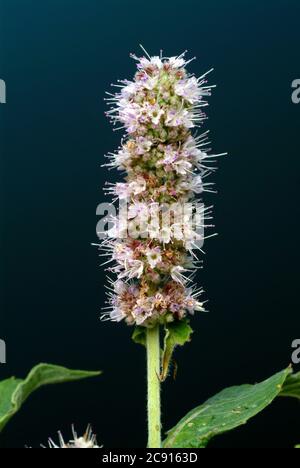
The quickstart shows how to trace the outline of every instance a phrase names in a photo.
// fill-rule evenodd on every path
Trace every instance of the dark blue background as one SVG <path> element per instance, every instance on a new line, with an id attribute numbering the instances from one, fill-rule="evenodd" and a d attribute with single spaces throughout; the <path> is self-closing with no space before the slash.
<path id="1" fill-rule="evenodd" d="M 104 299 L 103 287 L 105 276 L 91 242 L 95 241 L 96 207 L 104 198 L 101 189 L 109 175 L 100 168 L 104 154 L 117 148 L 121 135 L 113 133 L 103 114 L 105 107 L 102 98 L 110 83 L 134 75 L 134 64 L 128 57 L 129 52 L 138 52 L 140 42 L 154 55 L 162 48 L 167 55 L 176 55 L 187 49 L 199 59 L 190 67 L 198 76 L 214 65 L 215 71 L 211 79 L 219 85 L 211 100 L 209 115 L 215 152 L 229 151 L 230 157 L 222 159 L 216 179 L 220 194 L 206 199 L 215 204 L 215 216 L 219 237 L 206 244 L 205 268 L 198 279 L 206 291 L 211 313 L 194 318 L 195 335 L 192 343 L 176 353 L 180 371 L 176 383 L 169 381 L 163 391 L 163 426 L 168 429 L 189 410 L 226 386 L 261 380 L 289 365 L 292 339 L 299 338 L 299 129 L 300 107 L 291 103 L 291 81 L 300 77 L 299 54 L 299 1 L 201 1 L 67 0 L 0 0 L 0 77 L 7 83 L 7 104 L 0 107 L 1 191 L 1 303 L 0 336 L 8 342 L 8 365 L 0 367 L 1 379 L 13 375 L 24 376 L 36 362 L 45 361 L 82 369 L 104 369 L 104 375 L 96 380 L 43 389 L 31 398 L 1 436 L 2 447 L 37 446 L 60 428 L 67 435 L 73 422 L 80 432 L 89 421 L 106 447 L 143 447 L 146 440 L 145 395 L 145 352 L 130 341 L 131 330 L 124 325 L 101 324 L 98 319 Z M 300 409 L 298 402 L 281 400 L 245 427 L 214 440 L 213 447 L 291 447 L 300 441 L 299 421 Z"/>

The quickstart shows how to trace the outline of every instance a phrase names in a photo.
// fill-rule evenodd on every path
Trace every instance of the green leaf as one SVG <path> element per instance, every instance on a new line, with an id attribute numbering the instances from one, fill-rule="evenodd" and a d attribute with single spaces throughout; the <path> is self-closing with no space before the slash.
<path id="1" fill-rule="evenodd" d="M 187 319 L 181 321 L 173 322 L 165 326 L 165 331 L 164 348 L 162 356 L 162 364 L 161 381 L 165 381 L 168 375 L 171 359 L 176 346 L 182 346 L 191 340 L 191 336 L 193 331 L 189 324 L 189 322 Z"/>
<path id="2" fill-rule="evenodd" d="M 146 331 L 147 329 L 145 327 L 137 326 L 134 331 L 132 338 L 132 339 L 135 343 L 140 344 L 146 347 Z"/>
<path id="3" fill-rule="evenodd" d="M 300 372 L 298 373 L 289 375 L 283 386 L 282 390 L 279 396 L 284 397 L 291 397 L 300 399 Z"/>
<path id="4" fill-rule="evenodd" d="M 164 448 L 205 448 L 211 439 L 215 436 L 226 432 L 245 424 L 251 418 L 255 416 L 268 406 L 282 391 L 285 393 L 284 384 L 290 385 L 292 369 L 288 368 L 265 381 L 259 384 L 253 385 L 243 385 L 226 389 L 209 400 L 203 405 L 196 408 L 189 413 L 168 433 L 168 437 L 164 443 Z"/>
<path id="5" fill-rule="evenodd" d="M 40 364 L 33 368 L 25 380 L 17 379 L 13 377 L 4 381 L 0 382 L 0 432 L 1 432 L 10 419 L 18 412 L 22 405 L 30 395 L 34 391 L 43 386 L 47 385 L 74 381 L 97 376 L 101 374 L 101 372 L 92 372 L 88 371 L 72 370 L 59 366 L 47 364 Z"/>

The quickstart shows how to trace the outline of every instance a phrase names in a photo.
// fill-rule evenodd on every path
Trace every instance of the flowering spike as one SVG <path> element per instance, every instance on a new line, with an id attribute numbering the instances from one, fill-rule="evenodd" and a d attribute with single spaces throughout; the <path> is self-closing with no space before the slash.
<path id="1" fill-rule="evenodd" d="M 186 52 L 172 58 L 164 58 L 162 53 L 152 58 L 141 45 L 145 55 L 141 57 L 131 54 L 132 58 L 137 61 L 137 71 L 133 80 L 118 81 L 116 94 L 107 93 L 109 108 L 107 115 L 116 129 L 125 129 L 126 134 L 118 151 L 107 155 L 109 161 L 105 166 L 127 172 L 125 183 L 106 184 L 105 192 L 127 204 L 127 223 L 119 219 L 113 220 L 114 225 L 100 247 L 104 256 L 109 256 L 107 272 L 117 276 L 117 281 L 110 281 L 113 290 L 108 291 L 108 301 L 103 318 L 118 322 L 124 319 L 128 324 L 148 327 L 180 320 L 197 311 L 204 311 L 204 303 L 199 301 L 200 290 L 196 290 L 191 284 L 196 272 L 201 266 L 194 249 L 203 253 L 204 229 L 211 226 L 211 207 L 207 208 L 195 200 L 196 196 L 208 192 L 214 193 L 213 184 L 205 180 L 215 171 L 214 162 L 219 155 L 209 155 L 208 131 L 199 135 L 191 133 L 207 119 L 202 109 L 208 105 L 206 98 L 211 95 L 212 86 L 207 85 L 207 76 L 212 70 L 197 78 L 187 72 L 186 67 L 193 59 L 185 60 Z M 192 219 L 186 209 L 191 205 L 197 216 Z M 181 210 L 180 215 L 169 207 L 175 205 Z M 164 222 L 166 212 L 170 223 Z M 114 262 L 111 267 L 110 260 Z"/>

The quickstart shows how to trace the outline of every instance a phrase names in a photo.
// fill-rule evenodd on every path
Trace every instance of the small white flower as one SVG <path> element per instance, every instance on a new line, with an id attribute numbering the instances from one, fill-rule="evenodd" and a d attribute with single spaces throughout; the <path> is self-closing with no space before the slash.
<path id="1" fill-rule="evenodd" d="M 186 181 L 181 182 L 178 187 L 179 189 L 193 192 L 197 194 L 199 194 L 203 193 L 204 189 L 203 181 L 201 175 L 195 175 L 195 176 Z"/>
<path id="2" fill-rule="evenodd" d="M 170 109 L 168 112 L 165 122 L 167 126 L 172 127 L 184 126 L 185 127 L 189 129 L 189 128 L 193 128 L 195 126 L 192 119 L 192 116 L 188 110 L 184 109 L 179 110 L 179 111 L 175 109 Z"/>
<path id="3" fill-rule="evenodd" d="M 59 445 L 56 444 L 51 438 L 48 440 L 49 448 L 64 448 L 64 449 L 68 448 L 75 449 L 73 448 L 86 449 L 97 449 L 102 448 L 97 445 L 96 437 L 97 436 L 93 435 L 91 427 L 89 425 L 83 437 L 78 437 L 72 425 L 73 439 L 66 443 L 65 442 L 61 432 L 58 432 L 59 440 Z M 47 447 L 41 446 L 45 449 Z"/>
<path id="4" fill-rule="evenodd" d="M 153 57 L 151 57 L 149 61 L 147 58 L 143 57 L 140 60 L 140 64 L 141 68 L 146 69 L 152 66 L 157 68 L 160 69 L 163 67 L 163 63 L 159 56 L 155 56 Z"/>
<path id="5" fill-rule="evenodd" d="M 138 260 L 133 260 L 135 261 L 125 262 L 125 271 L 119 274 L 119 278 L 121 279 L 125 278 L 132 279 L 136 278 L 140 279 L 144 271 L 144 264 L 143 262 Z"/>
<path id="6" fill-rule="evenodd" d="M 123 97 L 128 100 L 129 99 L 134 95 L 135 95 L 139 88 L 139 84 L 135 82 L 130 82 L 124 88 L 123 87 L 121 92 Z"/>
<path id="7" fill-rule="evenodd" d="M 153 143 L 152 141 L 144 137 L 138 137 L 136 141 L 137 154 L 142 155 L 150 151 L 151 147 L 152 147 Z"/>
<path id="8" fill-rule="evenodd" d="M 147 69 L 146 68 L 150 67 L 151 63 L 147 58 L 143 57 L 140 59 L 139 68 Z"/>
<path id="9" fill-rule="evenodd" d="M 132 195 L 138 195 L 146 191 L 147 185 L 145 179 L 141 177 L 138 177 L 137 179 L 129 184 L 129 189 Z"/>
<path id="10" fill-rule="evenodd" d="M 185 305 L 188 311 L 192 314 L 196 311 L 201 312 L 205 312 L 204 304 L 198 301 L 194 298 L 190 296 L 186 298 L 186 300 Z"/>
<path id="11" fill-rule="evenodd" d="M 190 188 L 194 193 L 199 194 L 203 193 L 204 189 L 203 183 L 201 175 L 198 175 L 193 178 L 190 184 Z"/>
<path id="12" fill-rule="evenodd" d="M 138 130 L 140 124 L 139 121 L 140 118 L 142 113 L 142 109 L 138 104 L 121 101 L 120 105 L 120 109 L 119 113 L 120 121 L 124 123 L 127 128 L 128 133 L 133 133 Z"/>
<path id="13" fill-rule="evenodd" d="M 135 218 L 138 217 L 144 220 L 148 218 L 149 213 L 149 209 L 147 205 L 144 203 L 134 202 L 136 203 L 131 204 L 128 209 L 128 219 L 130 220 Z"/>
<path id="14" fill-rule="evenodd" d="M 149 249 L 146 254 L 148 262 L 152 269 L 155 269 L 158 264 L 162 262 L 162 259 L 161 250 L 159 247 L 154 249 Z"/>
<path id="15" fill-rule="evenodd" d="M 175 86 L 175 92 L 177 95 L 182 97 L 186 100 L 191 104 L 195 104 L 196 103 L 200 100 L 201 96 L 201 89 L 196 78 L 192 76 L 192 78 L 179 81 Z"/>
<path id="16" fill-rule="evenodd" d="M 174 68 L 182 68 L 185 64 L 186 63 L 184 59 L 179 57 L 172 57 L 170 58 L 169 59 L 169 64 Z"/>
<path id="17" fill-rule="evenodd" d="M 179 283 L 183 286 L 185 286 L 186 282 L 188 281 L 188 278 L 183 274 L 188 271 L 180 265 L 173 268 L 172 268 L 171 272 L 171 276 L 174 281 Z"/>
<path id="18" fill-rule="evenodd" d="M 122 281 L 117 281 L 114 285 L 114 289 L 115 293 L 119 295 L 124 294 L 127 290 L 127 285 Z"/>
<path id="19" fill-rule="evenodd" d="M 149 238 L 148 237 L 148 224 L 146 219 L 145 219 L 141 216 L 139 216 L 134 219 L 129 221 L 128 224 L 128 233 L 131 238 L 136 239 L 140 238 L 145 239 Z"/>
<path id="20" fill-rule="evenodd" d="M 158 161 L 158 165 L 173 165 L 178 158 L 178 151 L 174 150 L 171 145 L 165 149 L 164 157 L 162 160 Z"/>
<path id="21" fill-rule="evenodd" d="M 191 136 L 183 146 L 183 150 L 192 160 L 194 164 L 198 169 L 202 170 L 204 169 L 203 164 L 204 160 L 209 158 L 207 153 L 203 151 L 198 147 L 196 142 L 194 138 L 192 137 Z"/>
<path id="22" fill-rule="evenodd" d="M 117 196 L 118 196 L 120 200 L 126 200 L 129 198 L 130 198 L 131 193 L 131 189 L 129 185 L 125 183 L 117 183 L 115 188 L 115 192 Z"/>
<path id="23" fill-rule="evenodd" d="M 161 57 L 155 56 L 151 58 L 151 63 L 159 69 L 161 69 L 163 67 L 163 63 L 161 59 L 159 58 Z"/>
<path id="24" fill-rule="evenodd" d="M 183 150 L 187 152 L 190 156 L 194 157 L 198 156 L 199 152 L 201 153 L 201 152 L 197 146 L 196 140 L 191 136 L 189 136 L 185 143 L 183 145 Z"/>
<path id="25" fill-rule="evenodd" d="M 191 252 L 197 247 L 197 243 L 200 243 L 201 246 L 203 242 L 203 234 L 194 230 L 193 227 L 186 224 L 184 227 L 183 231 L 184 237 L 184 244 L 186 249 Z"/>
<path id="26" fill-rule="evenodd" d="M 164 244 L 168 244 L 171 242 L 172 236 L 172 232 L 171 227 L 162 227 L 164 228 L 160 229 L 159 236 L 159 240 Z"/>
<path id="27" fill-rule="evenodd" d="M 115 156 L 115 164 L 117 167 L 124 168 L 127 163 L 130 162 L 131 158 L 131 154 L 124 148 L 118 152 Z"/>
<path id="28" fill-rule="evenodd" d="M 122 216 L 120 220 L 115 220 L 113 225 L 112 228 L 107 231 L 107 237 L 111 239 L 124 239 L 128 237 L 128 223 L 126 219 L 122 219 Z"/>
<path id="29" fill-rule="evenodd" d="M 157 76 L 153 76 L 155 77 L 149 77 L 145 83 L 144 82 L 144 87 L 149 90 L 151 91 L 157 86 L 159 81 L 159 77 Z"/>
<path id="30" fill-rule="evenodd" d="M 144 324 L 148 318 L 150 318 L 153 312 L 154 306 L 153 302 L 151 298 L 147 298 L 149 299 L 138 299 L 134 308 L 132 312 L 132 314 L 138 326 Z"/>
<path id="31" fill-rule="evenodd" d="M 202 312 L 206 312 L 205 311 L 204 303 L 198 302 L 200 301 L 195 301 L 194 307 L 194 311 Z"/>
<path id="32" fill-rule="evenodd" d="M 122 321 L 126 317 L 126 313 L 125 315 L 120 308 L 116 307 L 110 312 L 110 320 L 113 322 L 117 322 L 117 323 Z"/>
<path id="33" fill-rule="evenodd" d="M 144 325 L 148 318 L 150 318 L 152 314 L 152 311 L 148 311 L 147 313 L 137 313 L 135 308 L 133 312 L 133 317 L 135 318 L 135 322 L 137 326 L 141 326 Z"/>
<path id="34" fill-rule="evenodd" d="M 161 119 L 164 114 L 164 110 L 157 105 L 147 105 L 143 108 L 146 110 L 147 116 L 155 126 L 159 124 Z"/>
<path id="35" fill-rule="evenodd" d="M 193 166 L 189 161 L 183 160 L 179 160 L 174 163 L 174 167 L 177 173 L 184 176 L 185 175 L 188 173 L 191 173 L 191 168 L 192 170 Z"/>
<path id="36" fill-rule="evenodd" d="M 148 237 L 151 239 L 161 240 L 160 237 L 160 227 L 159 222 L 156 222 L 155 218 L 147 227 Z"/>

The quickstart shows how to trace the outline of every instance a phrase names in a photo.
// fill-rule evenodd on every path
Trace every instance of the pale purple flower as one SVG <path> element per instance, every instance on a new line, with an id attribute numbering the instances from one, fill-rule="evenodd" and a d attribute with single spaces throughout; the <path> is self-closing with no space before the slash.
<path id="1" fill-rule="evenodd" d="M 187 280 L 186 276 L 183 274 L 187 272 L 187 271 L 185 268 L 179 265 L 180 266 L 173 267 L 171 271 L 171 276 L 173 280 L 179 283 L 183 286 L 186 284 Z"/>
<path id="2" fill-rule="evenodd" d="M 201 175 L 198 175 L 196 176 L 190 180 L 189 185 L 189 189 L 194 192 L 194 193 L 199 194 L 203 193 L 204 189 L 204 187 L 202 177 Z"/>
<path id="3" fill-rule="evenodd" d="M 182 159 L 180 160 L 175 162 L 174 165 L 175 171 L 179 174 L 184 176 L 185 175 L 192 172 L 193 167 L 192 163 L 186 160 Z"/>
<path id="4" fill-rule="evenodd" d="M 115 194 L 119 197 L 120 200 L 125 200 L 129 198 L 132 192 L 130 187 L 128 184 L 124 183 L 117 183 L 114 190 Z"/>
<path id="5" fill-rule="evenodd" d="M 176 161 L 178 158 L 179 153 L 178 150 L 176 150 L 170 145 L 166 147 L 164 155 L 164 159 L 160 162 L 163 164 L 166 165 L 173 165 Z"/>
<path id="6" fill-rule="evenodd" d="M 121 279 L 122 279 L 126 278 L 130 280 L 136 278 L 140 279 L 142 275 L 144 270 L 144 264 L 142 261 L 136 260 L 133 260 L 129 261 L 125 261 L 124 266 L 124 270 L 117 276 Z"/>
<path id="7" fill-rule="evenodd" d="M 118 280 L 115 284 L 114 287 L 114 291 L 115 289 L 116 294 L 120 295 L 126 292 L 127 290 L 127 285 L 122 281 Z"/>
<path id="8" fill-rule="evenodd" d="M 142 107 L 137 104 L 128 102 L 124 99 L 120 104 L 120 108 L 119 115 L 120 120 L 127 128 L 128 133 L 134 133 L 139 127 L 139 123 L 140 125 L 139 119 L 141 118 L 142 112 Z"/>
<path id="9" fill-rule="evenodd" d="M 128 84 L 122 88 L 122 92 L 121 90 L 122 95 L 126 100 L 131 98 L 131 97 L 135 95 L 138 90 L 140 86 L 139 83 L 133 82 L 128 82 Z"/>
<path id="10" fill-rule="evenodd" d="M 183 109 L 178 110 L 174 109 L 170 109 L 167 114 L 165 122 L 167 126 L 172 127 L 184 126 L 188 129 L 193 128 L 195 125 L 193 121 L 193 116 L 189 110 Z"/>
<path id="11" fill-rule="evenodd" d="M 172 57 L 170 58 L 169 59 L 169 63 L 172 68 L 177 69 L 184 67 L 186 63 L 185 59 L 180 57 Z"/>
<path id="12" fill-rule="evenodd" d="M 153 142 L 151 140 L 144 137 L 138 137 L 136 140 L 136 150 L 138 155 L 142 155 L 150 151 L 151 147 L 153 146 Z"/>
<path id="13" fill-rule="evenodd" d="M 127 163 L 130 161 L 132 156 L 131 155 L 127 149 L 123 148 L 115 155 L 115 159 L 114 166 L 123 169 L 125 168 Z"/>
<path id="14" fill-rule="evenodd" d="M 192 77 L 192 78 L 179 81 L 175 86 L 175 92 L 177 95 L 182 97 L 190 103 L 193 104 L 197 103 L 201 98 L 202 95 L 200 86 L 199 85 L 198 80 L 194 77 Z"/>

